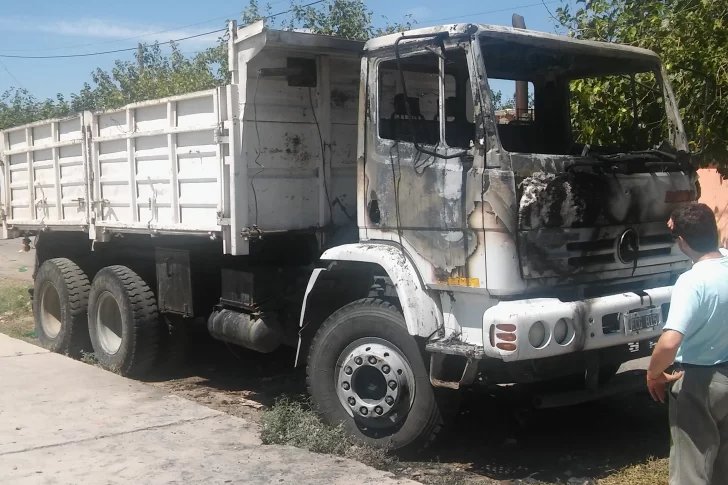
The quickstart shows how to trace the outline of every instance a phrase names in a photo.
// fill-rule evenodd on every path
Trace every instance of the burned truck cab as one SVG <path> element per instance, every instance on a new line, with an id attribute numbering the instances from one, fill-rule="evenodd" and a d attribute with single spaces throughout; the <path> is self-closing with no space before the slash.
<path id="1" fill-rule="evenodd" d="M 368 41 L 362 61 L 357 190 L 360 243 L 334 248 L 323 255 L 325 260 L 367 261 L 383 267 L 400 299 L 410 334 L 427 339 L 432 384 L 454 387 L 471 384 L 476 380 L 492 382 L 532 381 L 617 367 L 620 363 L 648 354 L 664 323 L 674 280 L 690 264 L 673 240 L 666 223 L 674 207 L 697 199 L 696 175 L 689 158 L 686 138 L 671 89 L 658 57 L 650 51 L 511 28 L 468 24 L 422 29 Z M 527 106 L 509 101 L 506 88 L 516 83 L 528 86 Z"/>

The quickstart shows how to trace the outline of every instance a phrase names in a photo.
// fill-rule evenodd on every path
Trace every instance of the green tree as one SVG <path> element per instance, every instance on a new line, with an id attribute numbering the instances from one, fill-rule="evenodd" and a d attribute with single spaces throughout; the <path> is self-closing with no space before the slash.
<path id="1" fill-rule="evenodd" d="M 728 4 L 724 0 L 576 0 L 575 6 L 567 2 L 556 10 L 555 17 L 568 34 L 576 38 L 621 43 L 651 49 L 660 55 L 668 71 L 690 141 L 691 150 L 705 150 L 705 163 L 717 163 L 723 175 L 728 175 L 728 104 L 725 97 L 728 91 Z M 591 130 L 600 141 L 610 141 L 624 135 L 622 128 L 632 122 L 629 102 L 625 114 L 623 100 L 610 94 L 628 92 L 629 79 L 623 79 L 620 86 L 606 85 L 602 82 L 584 82 L 577 86 L 576 100 L 571 103 L 575 109 L 576 124 L 585 130 Z M 706 79 L 710 88 L 711 100 L 708 109 L 706 145 L 701 148 L 699 135 L 702 127 L 704 99 L 703 93 Z M 584 106 L 587 99 L 600 109 L 599 122 L 590 124 L 586 119 L 594 119 L 594 112 L 578 112 L 579 105 Z"/>
<path id="2" fill-rule="evenodd" d="M 330 0 L 314 5 L 298 0 L 292 0 L 289 7 L 287 16 L 282 18 L 273 13 L 270 4 L 261 5 L 257 0 L 250 0 L 249 4 L 243 11 L 241 17 L 243 25 L 265 19 L 269 26 L 289 30 L 305 30 L 317 34 L 334 36 L 357 40 L 366 40 L 375 36 L 410 30 L 417 21 L 410 15 L 405 15 L 402 21 L 391 23 L 387 17 L 381 16 L 380 26 L 373 23 L 374 15 L 372 11 L 368 9 L 362 0 Z"/>
<path id="3" fill-rule="evenodd" d="M 227 59 L 227 42 L 223 36 L 215 46 L 190 57 L 184 56 L 176 44 L 171 43 L 172 51 L 170 55 L 164 55 L 159 44 L 144 45 L 141 52 L 141 69 L 138 57 L 133 61 L 117 60 L 113 68 L 109 70 L 97 69 L 91 73 L 91 82 L 85 83 L 80 91 L 71 95 L 68 100 L 59 94 L 56 99 L 38 100 L 24 89 L 12 89 L 0 95 L 0 129 L 20 125 L 47 118 L 60 117 L 84 110 L 115 109 L 126 104 L 213 88 L 229 82 Z M 300 0 L 292 0 L 287 13 L 283 16 L 273 14 L 270 4 L 261 6 L 257 0 L 251 0 L 241 14 L 242 24 L 248 24 L 264 18 L 270 27 L 286 29 L 304 29 L 314 33 L 362 40 L 378 35 L 410 29 L 415 22 L 411 16 L 405 16 L 402 22 L 391 23 L 383 16 L 378 27 L 373 24 L 373 13 L 367 8 L 362 0 L 328 0 L 320 4 L 307 6 Z"/>
<path id="4" fill-rule="evenodd" d="M 4 129 L 10 127 L 30 123 L 39 119 L 63 117 L 69 115 L 72 111 L 70 106 L 60 94 L 55 100 L 49 99 L 41 101 L 36 98 L 25 89 L 17 88 L 11 88 L 0 95 L 0 129 Z"/>

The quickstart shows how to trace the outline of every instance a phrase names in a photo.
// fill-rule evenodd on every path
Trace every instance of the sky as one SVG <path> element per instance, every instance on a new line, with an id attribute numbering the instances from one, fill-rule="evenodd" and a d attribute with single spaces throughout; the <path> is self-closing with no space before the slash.
<path id="1" fill-rule="evenodd" d="M 127 0 L 123 2 L 51 0 L 0 0 L 0 56 L 41 56 L 89 53 L 137 47 L 138 42 L 167 41 L 224 28 L 226 19 L 238 19 L 247 2 L 212 2 L 196 0 Z M 548 14 L 559 6 L 561 0 L 462 0 L 455 2 L 428 0 L 364 0 L 374 15 L 375 24 L 384 24 L 380 17 L 385 16 L 391 21 L 399 21 L 410 13 L 420 26 L 465 22 L 511 25 L 511 15 L 516 12 L 524 16 L 529 29 L 553 32 L 555 25 Z M 28 59 L 0 57 L 0 94 L 11 87 L 23 87 L 39 98 L 55 97 L 57 92 L 66 96 L 81 89 L 85 81 L 91 83 L 90 73 L 98 67 L 109 71 L 116 59 L 134 60 L 134 51 L 76 58 Z M 213 45 L 219 33 L 179 42 L 181 52 L 191 54 Z M 289 0 L 270 0 L 272 13 L 277 13 L 288 9 Z"/>

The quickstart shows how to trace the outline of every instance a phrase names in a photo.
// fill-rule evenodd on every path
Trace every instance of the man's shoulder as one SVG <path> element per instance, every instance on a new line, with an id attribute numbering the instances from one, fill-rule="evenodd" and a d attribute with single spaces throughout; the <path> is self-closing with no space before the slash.
<path id="1" fill-rule="evenodd" d="M 679 276 L 675 284 L 675 288 L 687 289 L 688 288 L 695 288 L 701 285 L 702 282 L 705 278 L 705 273 L 698 268 L 693 267 Z"/>

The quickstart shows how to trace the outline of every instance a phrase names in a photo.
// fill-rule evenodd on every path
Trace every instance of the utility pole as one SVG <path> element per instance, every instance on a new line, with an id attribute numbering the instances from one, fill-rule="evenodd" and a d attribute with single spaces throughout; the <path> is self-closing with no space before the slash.
<path id="1" fill-rule="evenodd" d="M 143 71 L 144 67 L 144 63 L 143 54 L 144 50 L 143 45 L 142 43 L 138 43 L 137 49 L 138 67 L 140 73 Z"/>

